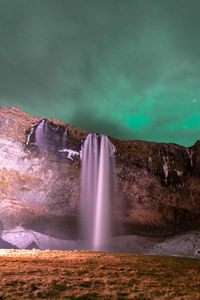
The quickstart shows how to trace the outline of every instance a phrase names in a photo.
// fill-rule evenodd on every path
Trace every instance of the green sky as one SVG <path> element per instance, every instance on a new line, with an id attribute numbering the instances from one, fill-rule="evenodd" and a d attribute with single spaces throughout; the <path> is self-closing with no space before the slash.
<path id="1" fill-rule="evenodd" d="M 187 146 L 192 145 L 200 136 L 200 0 L 195 0 L 11 0 L 0 0 L 0 105 L 16 106 L 36 116 L 58 118 L 88 131 L 102 133 L 122 139 L 141 139 L 151 141 L 176 143 Z"/>

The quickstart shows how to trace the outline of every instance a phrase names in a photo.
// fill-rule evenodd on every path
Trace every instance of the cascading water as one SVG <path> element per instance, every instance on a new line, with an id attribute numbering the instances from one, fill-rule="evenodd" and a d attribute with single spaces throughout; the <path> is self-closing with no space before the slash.
<path id="1" fill-rule="evenodd" d="M 62 150 L 67 148 L 68 138 L 68 132 L 67 127 L 63 129 L 60 125 L 55 126 L 51 126 L 53 125 L 46 119 L 42 119 L 37 125 L 35 132 L 35 140 L 37 148 L 37 149 L 40 153 L 44 155 L 47 154 L 53 154 L 57 155 L 64 160 L 66 159 L 66 154 Z M 29 143 L 30 139 L 30 134 L 32 134 L 34 130 L 33 128 L 29 135 L 27 140 L 27 144 Z"/>
<path id="2" fill-rule="evenodd" d="M 67 126 L 63 134 L 62 139 L 62 147 L 65 148 L 67 147 L 67 141 L 68 135 L 68 131 Z"/>
<path id="3" fill-rule="evenodd" d="M 84 248 L 95 250 L 105 250 L 109 249 L 111 236 L 111 203 L 115 181 L 114 147 L 108 138 L 109 137 L 103 135 L 89 134 L 84 143 L 82 151 L 82 162 L 81 185 L 81 234 L 84 244 Z"/>
<path id="4" fill-rule="evenodd" d="M 47 151 L 47 147 L 48 143 L 47 144 L 48 131 L 48 127 L 47 120 L 43 119 L 39 124 L 36 129 L 35 137 L 36 143 L 40 153 L 43 153 Z"/>

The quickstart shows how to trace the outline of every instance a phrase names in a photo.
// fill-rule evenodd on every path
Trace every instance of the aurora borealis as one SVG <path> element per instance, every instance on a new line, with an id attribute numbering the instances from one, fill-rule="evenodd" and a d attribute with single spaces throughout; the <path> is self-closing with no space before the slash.
<path id="1" fill-rule="evenodd" d="M 161 142 L 172 142 L 187 146 L 192 145 L 200 136 L 200 4 L 198 0 L 57 0 L 0 0 L 0 105 L 17 106 L 33 115 L 44 117 L 58 118 L 67 123 L 88 131 L 102 133 L 122 139 L 138 139 Z"/>

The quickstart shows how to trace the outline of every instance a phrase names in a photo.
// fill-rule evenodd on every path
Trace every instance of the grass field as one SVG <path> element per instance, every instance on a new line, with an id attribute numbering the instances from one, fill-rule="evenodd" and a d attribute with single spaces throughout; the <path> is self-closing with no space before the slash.
<path id="1" fill-rule="evenodd" d="M 50 251 L 28 250 L 0 250 L 0 299 L 74 299 L 169 299 L 200 299 L 200 259 L 176 257 L 154 256 L 84 251 Z"/>

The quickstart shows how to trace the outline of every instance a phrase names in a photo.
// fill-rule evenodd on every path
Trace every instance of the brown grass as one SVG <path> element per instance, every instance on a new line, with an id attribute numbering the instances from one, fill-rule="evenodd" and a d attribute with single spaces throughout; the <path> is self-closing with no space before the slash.
<path id="1" fill-rule="evenodd" d="M 200 260 L 188 258 L 149 256 L 126 254 L 119 254 L 99 252 L 79 251 L 63 251 L 15 250 L 0 250 L 0 299 L 91 299 L 196 299 L 200 299 Z"/>

